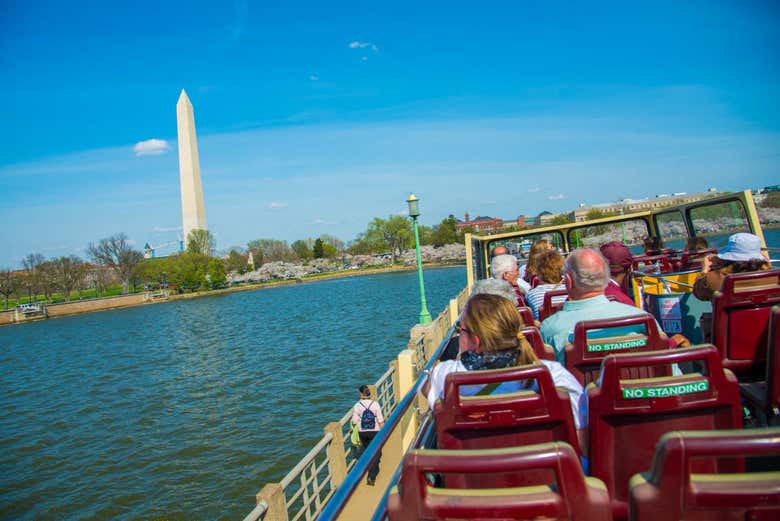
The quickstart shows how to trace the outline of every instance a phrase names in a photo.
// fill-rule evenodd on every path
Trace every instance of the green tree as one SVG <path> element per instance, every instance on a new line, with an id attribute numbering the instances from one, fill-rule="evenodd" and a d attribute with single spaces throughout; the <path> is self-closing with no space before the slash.
<path id="1" fill-rule="evenodd" d="M 558 214 L 552 219 L 551 224 L 554 225 L 568 224 L 569 223 L 574 222 L 571 217 L 567 214 Z"/>
<path id="2" fill-rule="evenodd" d="M 423 225 L 418 223 L 418 234 L 421 245 L 429 245 L 433 244 L 433 239 L 434 227 Z"/>
<path id="3" fill-rule="evenodd" d="M 245 273 L 247 270 L 247 261 L 246 257 L 233 248 L 229 253 L 225 264 L 225 268 L 227 272 L 233 272 L 241 274 Z"/>
<path id="4" fill-rule="evenodd" d="M 392 257 L 392 262 L 395 263 L 398 256 L 400 256 L 404 249 L 410 247 L 413 237 L 413 232 L 411 222 L 406 218 L 402 216 L 390 216 L 387 220 L 377 217 L 369 224 L 365 234 L 365 238 L 377 246 L 381 246 L 383 251 L 389 251 Z"/>
<path id="5" fill-rule="evenodd" d="M 193 291 L 207 284 L 206 274 L 209 262 L 212 258 L 204 254 L 186 252 L 167 259 L 169 261 L 167 277 L 170 282 L 178 286 L 180 291 L 190 290 Z"/>
<path id="6" fill-rule="evenodd" d="M 317 238 L 312 249 L 314 258 L 318 259 L 323 257 L 324 256 L 323 245 L 323 241 L 319 238 Z"/>
<path id="7" fill-rule="evenodd" d="M 451 213 L 447 218 L 443 219 L 438 225 L 434 226 L 431 240 L 431 244 L 437 247 L 449 244 L 453 244 L 463 242 L 457 231 L 457 220 Z"/>
<path id="8" fill-rule="evenodd" d="M 189 253 L 196 253 L 211 256 L 216 247 L 216 241 L 213 235 L 210 231 L 201 229 L 194 229 L 188 234 L 186 245 L 186 251 Z"/>
<path id="9" fill-rule="evenodd" d="M 301 261 L 306 261 L 310 260 L 313 256 L 312 250 L 308 245 L 307 241 L 301 240 L 296 240 L 291 244 L 291 248 L 295 253 Z"/>
<path id="10" fill-rule="evenodd" d="M 163 273 L 167 275 L 168 263 L 169 265 L 168 258 L 153 258 L 149 259 L 145 259 L 137 265 L 134 274 L 135 280 L 143 284 L 146 284 L 152 286 L 157 285 L 163 282 Z"/>
<path id="11" fill-rule="evenodd" d="M 225 286 L 227 279 L 226 280 L 225 266 L 222 260 L 218 258 L 213 258 L 208 262 L 207 269 L 207 278 L 211 289 Z"/>
<path id="12" fill-rule="evenodd" d="M 123 286 L 123 293 L 128 293 L 130 281 L 133 275 L 134 270 L 137 264 L 143 260 L 143 256 L 140 251 L 132 249 L 125 234 L 121 233 L 107 238 L 101 239 L 97 245 L 90 243 L 87 249 L 89 255 L 96 264 L 110 268 L 115 271 Z"/>
<path id="13" fill-rule="evenodd" d="M 609 211 L 601 210 L 597 208 L 592 208 L 587 212 L 586 217 L 587 220 L 593 220 L 611 216 L 618 214 L 614 211 Z"/>

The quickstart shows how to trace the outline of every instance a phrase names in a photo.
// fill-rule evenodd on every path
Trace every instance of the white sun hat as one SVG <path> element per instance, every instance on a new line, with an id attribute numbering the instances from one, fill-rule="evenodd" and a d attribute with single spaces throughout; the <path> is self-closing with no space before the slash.
<path id="1" fill-rule="evenodd" d="M 729 237 L 727 245 L 717 254 L 718 258 L 729 261 L 737 261 L 766 260 L 761 251 L 761 240 L 755 234 L 741 232 L 734 234 Z"/>

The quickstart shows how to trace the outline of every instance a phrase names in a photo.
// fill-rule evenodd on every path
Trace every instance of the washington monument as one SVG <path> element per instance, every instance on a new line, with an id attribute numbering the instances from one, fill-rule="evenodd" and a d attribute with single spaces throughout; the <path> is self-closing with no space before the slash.
<path id="1" fill-rule="evenodd" d="M 182 222 L 183 238 L 185 245 L 191 231 L 195 229 L 207 230 L 207 227 L 200 172 L 193 107 L 186 93 L 183 89 L 177 103 L 177 119 L 180 174 L 180 184 L 182 207 Z"/>

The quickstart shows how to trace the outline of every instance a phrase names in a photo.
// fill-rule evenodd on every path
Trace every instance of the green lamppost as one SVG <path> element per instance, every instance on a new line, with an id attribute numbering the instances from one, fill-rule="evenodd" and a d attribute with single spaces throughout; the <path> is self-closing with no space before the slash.
<path id="1" fill-rule="evenodd" d="M 427 324 L 432 321 L 431 316 L 427 308 L 424 285 L 421 259 L 419 239 L 417 223 L 417 218 L 420 214 L 419 209 L 419 199 L 413 194 L 411 194 L 407 200 L 409 217 L 413 219 L 413 226 L 415 242 L 417 265 L 420 289 L 421 305 L 421 310 L 419 316 L 419 324 Z"/>

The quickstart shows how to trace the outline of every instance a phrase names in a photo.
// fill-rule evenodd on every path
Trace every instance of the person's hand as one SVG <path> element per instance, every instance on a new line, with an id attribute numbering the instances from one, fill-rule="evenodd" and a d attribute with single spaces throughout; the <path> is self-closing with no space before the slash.
<path id="1" fill-rule="evenodd" d="M 710 255 L 706 255 L 708 256 L 705 256 L 702 262 L 702 273 L 707 273 L 710 271 L 712 263 L 712 256 Z"/>
<path id="2" fill-rule="evenodd" d="M 691 342 L 686 337 L 681 334 L 676 334 L 671 337 L 677 347 L 689 347 L 691 346 Z"/>

